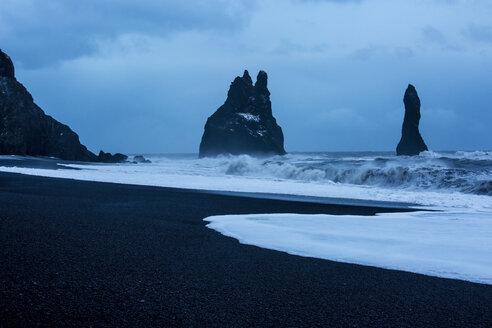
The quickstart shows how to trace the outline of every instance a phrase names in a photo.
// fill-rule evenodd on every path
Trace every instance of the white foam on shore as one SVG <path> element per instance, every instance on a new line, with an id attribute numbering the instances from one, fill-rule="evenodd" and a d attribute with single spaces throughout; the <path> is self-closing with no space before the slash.
<path id="1" fill-rule="evenodd" d="M 282 214 L 242 215 L 213 216 L 204 219 L 210 223 L 206 226 L 227 236 L 235 238 L 242 243 L 285 252 L 290 254 L 405 271 L 440 277 L 459 279 L 492 285 L 492 221 L 490 213 L 483 213 L 460 211 L 443 212 L 434 212 L 386 213 L 375 216 L 351 216 Z"/>
<path id="2" fill-rule="evenodd" d="M 185 165 L 181 171 L 176 163 L 171 171 L 166 165 L 152 163 L 135 165 L 131 164 L 82 164 L 65 165 L 80 170 L 58 170 L 16 167 L 0 167 L 0 171 L 40 176 L 81 180 L 179 188 L 220 191 L 263 193 L 354 199 L 412 203 L 421 205 L 422 208 L 431 207 L 437 209 L 462 208 L 490 211 L 492 214 L 492 200 L 491 196 L 481 195 L 465 194 L 457 192 L 417 191 L 361 185 L 356 185 L 328 182 L 294 180 L 218 174 L 212 165 L 208 173 L 205 165 L 202 166 L 196 171 Z"/>

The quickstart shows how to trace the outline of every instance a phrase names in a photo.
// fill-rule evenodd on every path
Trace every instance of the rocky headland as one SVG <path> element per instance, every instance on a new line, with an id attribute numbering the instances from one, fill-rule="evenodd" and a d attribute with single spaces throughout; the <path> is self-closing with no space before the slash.
<path id="1" fill-rule="evenodd" d="M 122 154 L 112 154 L 102 152 L 97 156 L 80 143 L 79 136 L 66 125 L 45 114 L 43 110 L 35 104 L 32 96 L 22 84 L 16 80 L 14 66 L 9 56 L 0 50 L 0 154 L 8 155 L 41 156 L 55 157 L 65 160 L 97 162 L 119 162 L 126 161 L 127 156 Z"/>

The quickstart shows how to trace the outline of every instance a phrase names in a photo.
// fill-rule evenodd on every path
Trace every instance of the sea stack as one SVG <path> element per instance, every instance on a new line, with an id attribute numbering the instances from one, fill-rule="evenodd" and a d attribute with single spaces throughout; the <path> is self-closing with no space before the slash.
<path id="1" fill-rule="evenodd" d="M 123 159 L 123 157 L 113 158 L 111 154 L 105 158 L 100 158 L 90 151 L 80 143 L 78 135 L 67 126 L 59 122 L 50 116 L 46 115 L 42 109 L 34 103 L 33 98 L 23 85 L 16 80 L 14 66 L 9 56 L 0 50 L 0 154 L 7 155 L 40 156 L 56 157 L 65 160 L 106 162 L 108 158 L 114 161 Z"/>
<path id="2" fill-rule="evenodd" d="M 427 151 L 428 149 L 419 131 L 420 111 L 421 103 L 414 85 L 409 84 L 404 96 L 405 113 L 402 128 L 402 136 L 400 142 L 398 143 L 396 151 L 398 155 L 417 155 L 423 151 Z"/>
<path id="3" fill-rule="evenodd" d="M 213 115 L 208 118 L 200 145 L 199 157 L 216 156 L 222 154 L 231 154 L 236 155 L 240 154 L 259 155 L 280 155 L 285 154 L 283 133 L 272 114 L 270 95 L 267 85 L 267 74 L 263 71 L 259 71 L 255 85 L 246 69 L 242 77 L 237 76 L 231 84 L 226 101 Z"/>

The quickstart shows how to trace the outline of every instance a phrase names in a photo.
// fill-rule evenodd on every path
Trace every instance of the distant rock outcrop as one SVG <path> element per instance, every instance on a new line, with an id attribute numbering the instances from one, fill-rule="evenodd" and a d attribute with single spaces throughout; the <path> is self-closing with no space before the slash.
<path id="1" fill-rule="evenodd" d="M 106 153 L 103 151 L 101 149 L 98 155 L 98 161 L 109 163 L 119 163 L 127 161 L 128 157 L 129 156 L 119 153 L 115 153 L 114 155 L 110 153 Z"/>
<path id="2" fill-rule="evenodd" d="M 236 77 L 231 84 L 226 101 L 213 115 L 208 118 L 202 138 L 199 153 L 199 157 L 215 156 L 221 154 L 241 154 L 262 155 L 285 154 L 283 133 L 272 114 L 270 98 L 270 93 L 267 87 L 267 75 L 263 70 L 258 73 L 257 80 L 254 86 L 247 69 L 241 77 Z"/>
<path id="3" fill-rule="evenodd" d="M 423 151 L 427 151 L 428 149 L 419 131 L 420 111 L 420 107 L 421 103 L 415 88 L 413 85 L 409 84 L 404 96 L 405 113 L 404 120 L 402 127 L 402 136 L 400 142 L 398 143 L 396 151 L 398 155 L 417 155 Z"/>
<path id="4" fill-rule="evenodd" d="M 123 157 L 98 157 L 80 143 L 78 135 L 67 126 L 44 113 L 42 109 L 35 104 L 31 95 L 22 84 L 16 80 L 14 66 L 9 56 L 0 50 L 0 154 L 56 157 L 66 160 L 106 162 L 108 158 L 114 161 Z"/>
<path id="5" fill-rule="evenodd" d="M 142 155 L 137 155 L 133 157 L 132 163 L 138 164 L 139 163 L 152 163 L 151 161 L 147 159 Z"/>

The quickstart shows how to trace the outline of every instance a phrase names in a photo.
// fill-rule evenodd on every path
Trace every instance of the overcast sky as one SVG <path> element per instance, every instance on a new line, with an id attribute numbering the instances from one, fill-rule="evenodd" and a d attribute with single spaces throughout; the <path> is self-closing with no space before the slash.
<path id="1" fill-rule="evenodd" d="M 492 150 L 492 1 L 488 0 L 216 0 L 191 1 L 143 0 L 3 0 L 0 9 L 0 48 L 11 56 L 16 67 L 16 78 L 27 87 L 40 107 L 48 114 L 71 127 L 90 150 L 133 153 L 197 152 L 206 119 L 224 102 L 231 81 L 246 68 L 254 78 L 260 68 L 268 72 L 273 112 L 284 132 L 286 151 L 329 151 L 394 150 L 399 140 L 404 111 L 402 99 L 408 83 L 414 84 L 422 101 L 420 131 L 431 150 Z"/>

